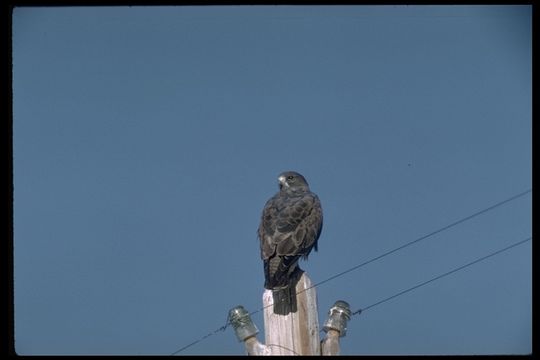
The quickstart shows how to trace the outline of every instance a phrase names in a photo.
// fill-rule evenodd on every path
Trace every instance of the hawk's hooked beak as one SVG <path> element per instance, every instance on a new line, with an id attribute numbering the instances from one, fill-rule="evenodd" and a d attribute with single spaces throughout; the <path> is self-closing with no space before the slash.
<path id="1" fill-rule="evenodd" d="M 286 177 L 284 176 L 279 176 L 278 178 L 279 184 L 280 191 L 283 187 L 287 187 L 289 185 L 286 182 Z"/>

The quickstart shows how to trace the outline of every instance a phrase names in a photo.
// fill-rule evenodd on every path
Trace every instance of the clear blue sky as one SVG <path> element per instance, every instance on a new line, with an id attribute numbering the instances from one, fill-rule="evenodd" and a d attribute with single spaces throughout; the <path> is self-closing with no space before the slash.
<path id="1" fill-rule="evenodd" d="M 229 309 L 239 304 L 254 312 L 262 306 L 263 272 L 256 232 L 264 202 L 277 191 L 277 175 L 284 170 L 297 170 L 305 176 L 322 201 L 325 218 L 318 249 L 303 266 L 315 283 L 532 187 L 531 182 L 531 6 L 230 6 L 226 7 L 17 7 L 13 14 L 13 100 L 15 329 L 16 351 L 21 354 L 169 354 L 224 325 Z M 342 354 L 522 354 L 531 352 L 531 241 L 353 317 L 346 337 L 342 339 Z M 530 194 L 318 287 L 319 320 L 322 325 L 329 308 L 338 298 L 349 302 L 354 311 L 531 235 L 531 198 Z M 244 354 L 230 327 L 185 350 L 182 354 Z M 262 314 L 252 316 L 264 341 Z"/>

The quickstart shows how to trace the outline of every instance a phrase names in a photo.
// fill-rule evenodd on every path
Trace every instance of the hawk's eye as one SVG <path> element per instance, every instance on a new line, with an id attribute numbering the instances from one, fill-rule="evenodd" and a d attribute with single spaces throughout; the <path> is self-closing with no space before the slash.
<path id="1" fill-rule="evenodd" d="M 290 174 L 287 178 L 287 180 L 292 180 L 295 178 L 291 175 Z"/>

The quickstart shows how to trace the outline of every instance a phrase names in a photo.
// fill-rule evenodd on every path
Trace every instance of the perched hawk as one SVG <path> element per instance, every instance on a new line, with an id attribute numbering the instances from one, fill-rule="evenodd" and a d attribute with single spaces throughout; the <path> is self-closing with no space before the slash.
<path id="1" fill-rule="evenodd" d="M 323 221 L 321 204 L 317 195 L 311 192 L 305 178 L 297 172 L 290 171 L 279 174 L 279 192 L 269 199 L 264 207 L 258 232 L 258 236 L 260 240 L 261 256 L 264 262 L 265 288 L 273 290 L 274 308 L 274 313 L 284 315 L 297 311 L 295 287 L 303 271 L 297 266 L 300 258 L 307 259 L 312 247 L 317 251 L 317 241 L 321 233 Z"/>

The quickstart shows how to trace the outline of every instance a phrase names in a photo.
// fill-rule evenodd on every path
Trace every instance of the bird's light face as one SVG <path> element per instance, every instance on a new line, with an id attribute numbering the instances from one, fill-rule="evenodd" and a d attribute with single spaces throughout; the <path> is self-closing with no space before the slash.
<path id="1" fill-rule="evenodd" d="M 286 176 L 282 175 L 278 177 L 279 185 L 279 187 L 280 191 L 283 187 L 287 187 L 290 185 L 287 182 Z"/>
<path id="2" fill-rule="evenodd" d="M 278 179 L 279 183 L 279 190 L 292 189 L 302 187 L 307 187 L 307 183 L 303 177 L 303 176 L 293 171 L 288 171 L 279 175 Z"/>

